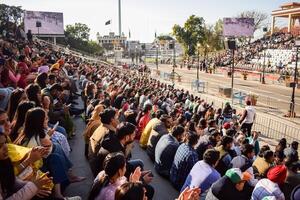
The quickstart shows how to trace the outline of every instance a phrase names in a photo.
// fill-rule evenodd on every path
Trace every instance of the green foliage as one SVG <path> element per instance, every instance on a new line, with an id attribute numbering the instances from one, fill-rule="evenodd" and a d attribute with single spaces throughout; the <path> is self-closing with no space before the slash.
<path id="1" fill-rule="evenodd" d="M 9 22 L 11 22 L 17 25 L 20 25 L 22 21 L 23 11 L 20 6 L 9 6 L 4 4 L 0 4 L 0 25 L 5 25 Z"/>
<path id="2" fill-rule="evenodd" d="M 65 38 L 58 39 L 57 42 L 64 45 L 70 45 L 71 48 L 74 49 L 90 54 L 98 55 L 102 55 L 103 53 L 103 49 L 97 42 L 90 40 L 89 41 L 89 36 L 90 28 L 85 24 L 79 23 L 75 23 L 75 25 L 67 25 L 67 27 L 65 31 Z"/>
<path id="3" fill-rule="evenodd" d="M 173 38 L 169 35 L 159 35 L 161 36 L 157 36 L 157 38 L 159 41 L 166 40 L 173 40 Z"/>
<path id="4" fill-rule="evenodd" d="M 86 24 L 79 23 L 75 23 L 75 25 L 67 25 L 66 28 L 66 33 L 71 37 L 76 38 L 74 39 L 79 39 L 87 41 L 89 40 L 90 33 L 89 35 L 90 29 Z"/>
<path id="5" fill-rule="evenodd" d="M 179 43 L 181 43 L 184 49 L 185 55 L 191 56 L 196 54 L 195 53 L 197 48 L 198 43 L 202 44 L 204 40 L 205 36 L 205 25 L 204 20 L 202 17 L 198 17 L 194 15 L 191 15 L 185 23 L 183 27 L 179 25 L 175 24 L 173 27 L 173 34 Z"/>

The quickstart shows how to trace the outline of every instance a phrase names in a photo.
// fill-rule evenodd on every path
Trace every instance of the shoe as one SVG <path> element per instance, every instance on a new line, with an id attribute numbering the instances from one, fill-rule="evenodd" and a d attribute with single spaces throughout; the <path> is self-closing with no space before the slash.
<path id="1" fill-rule="evenodd" d="M 64 200 L 79 200 L 83 199 L 79 196 L 76 196 L 72 197 L 65 197 Z"/>

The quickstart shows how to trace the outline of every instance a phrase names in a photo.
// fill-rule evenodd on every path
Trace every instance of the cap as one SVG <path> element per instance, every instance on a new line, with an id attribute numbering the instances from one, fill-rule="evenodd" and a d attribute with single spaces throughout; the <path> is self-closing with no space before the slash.
<path id="1" fill-rule="evenodd" d="M 59 69 L 60 67 L 59 63 L 56 63 L 52 65 L 51 68 L 52 69 Z"/>
<path id="2" fill-rule="evenodd" d="M 231 126 L 229 122 L 227 122 L 223 124 L 223 128 L 225 129 L 229 129 Z"/>
<path id="3" fill-rule="evenodd" d="M 244 180 L 245 181 L 247 181 L 251 179 L 251 174 L 247 172 L 243 172 L 243 174 L 239 168 L 232 168 L 226 171 L 225 176 L 227 176 L 233 183 L 237 183 Z"/>
<path id="4" fill-rule="evenodd" d="M 274 167 L 269 170 L 267 174 L 267 178 L 273 182 L 277 183 L 278 184 L 283 184 L 285 181 L 287 174 L 287 169 L 285 165 L 278 165 Z"/>

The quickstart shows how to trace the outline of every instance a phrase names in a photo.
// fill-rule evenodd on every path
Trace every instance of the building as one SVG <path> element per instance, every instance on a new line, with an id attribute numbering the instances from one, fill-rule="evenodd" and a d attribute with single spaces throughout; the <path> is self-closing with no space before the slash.
<path id="1" fill-rule="evenodd" d="M 152 43 L 146 43 L 145 46 L 145 53 L 146 57 L 156 57 L 157 53 L 160 59 L 169 59 L 173 57 L 174 53 L 174 47 L 173 49 L 174 44 L 173 40 L 156 40 Z M 183 49 L 181 45 L 177 42 L 175 42 L 175 56 L 178 57 L 182 56 L 183 54 Z"/>
<path id="2" fill-rule="evenodd" d="M 284 18 L 288 19 L 287 33 L 288 31 L 290 34 L 295 26 L 296 20 L 299 20 L 300 14 L 300 3 L 293 2 L 291 3 L 286 3 L 279 7 L 281 8 L 273 11 L 272 12 L 272 23 L 271 32 L 273 35 L 276 21 L 276 18 Z"/>
<path id="3" fill-rule="evenodd" d="M 107 50 L 112 50 L 116 48 L 116 47 L 120 47 L 125 48 L 126 40 L 127 39 L 123 33 L 122 36 L 117 35 L 116 36 L 114 32 L 110 32 L 109 35 L 105 35 L 103 36 L 97 35 L 97 39 L 100 45 Z"/>

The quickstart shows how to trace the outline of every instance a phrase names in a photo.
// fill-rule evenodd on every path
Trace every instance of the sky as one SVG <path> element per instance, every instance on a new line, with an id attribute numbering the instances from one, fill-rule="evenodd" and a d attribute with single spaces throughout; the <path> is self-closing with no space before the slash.
<path id="1" fill-rule="evenodd" d="M 278 9 L 280 5 L 290 1 L 286 0 L 121 0 L 122 16 L 122 32 L 128 37 L 130 29 L 131 36 L 130 40 L 139 40 L 142 42 L 152 42 L 156 31 L 157 35 L 170 33 L 174 24 L 183 25 L 186 20 L 190 15 L 194 14 L 198 16 L 203 17 L 206 23 L 211 24 L 224 17 L 233 17 L 242 11 L 253 10 L 261 11 L 270 14 L 272 10 Z M 106 35 L 110 32 L 114 32 L 118 33 L 118 0 L 0 0 L 0 2 L 9 5 L 22 6 L 24 10 L 44 11 L 63 12 L 64 16 L 64 26 L 78 22 L 86 24 L 91 28 L 90 38 L 95 40 L 97 31 L 102 35 Z M 112 20 L 111 25 L 105 26 L 105 21 Z M 284 25 L 282 21 L 279 25 Z"/>

